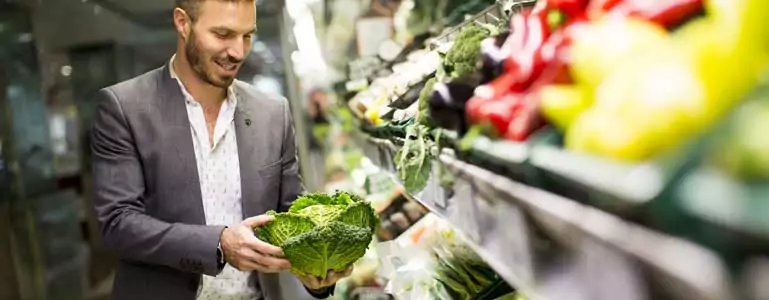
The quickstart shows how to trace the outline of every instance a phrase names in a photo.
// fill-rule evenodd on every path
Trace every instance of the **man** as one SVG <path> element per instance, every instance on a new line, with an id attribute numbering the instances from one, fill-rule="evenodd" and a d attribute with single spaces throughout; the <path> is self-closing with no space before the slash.
<path id="1" fill-rule="evenodd" d="M 284 211 L 301 192 L 301 188 L 291 116 L 286 99 L 263 94 L 253 87 L 234 79 L 251 46 L 256 24 L 255 0 L 177 0 L 173 15 L 178 37 L 177 51 L 166 66 L 130 80 L 101 90 L 98 96 L 98 108 L 93 129 L 94 202 L 105 245 L 114 250 L 120 258 L 112 293 L 115 299 L 282 299 L 277 273 L 291 268 L 280 249 L 259 240 L 253 230 L 272 220 L 263 213 L 271 209 Z M 351 269 L 344 274 L 329 274 L 325 280 L 310 277 L 300 279 L 315 298 L 326 298 L 333 290 L 334 282 L 350 273 Z"/>

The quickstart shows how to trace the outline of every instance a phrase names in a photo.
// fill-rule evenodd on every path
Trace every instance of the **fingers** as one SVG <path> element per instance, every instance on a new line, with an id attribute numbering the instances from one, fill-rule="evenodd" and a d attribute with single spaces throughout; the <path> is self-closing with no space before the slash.
<path id="1" fill-rule="evenodd" d="M 258 262 L 247 260 L 245 260 L 231 266 L 241 271 L 257 271 L 263 273 L 269 274 L 282 272 L 285 269 L 271 267 L 259 264 Z"/>
<path id="2" fill-rule="evenodd" d="M 351 275 L 353 271 L 353 267 L 349 266 L 343 273 L 338 273 L 332 270 L 327 273 L 325 279 L 310 275 L 308 276 L 298 276 L 305 286 L 311 289 L 318 289 L 331 286 L 338 282 L 341 279 L 347 277 Z"/>
<path id="3" fill-rule="evenodd" d="M 309 288 L 315 290 L 319 289 L 323 287 L 318 277 L 310 275 L 302 277 L 301 277 L 304 284 Z"/>
<path id="4" fill-rule="evenodd" d="M 261 215 L 253 217 L 244 220 L 242 223 L 252 229 L 262 226 L 270 222 L 274 219 L 272 216 L 266 215 Z"/>
<path id="5" fill-rule="evenodd" d="M 287 269 L 281 268 L 280 268 L 272 266 L 268 266 L 257 263 L 255 264 L 259 267 L 255 270 L 261 273 L 270 274 L 279 273 Z"/>
<path id="6" fill-rule="evenodd" d="M 255 262 L 247 259 L 242 259 L 231 262 L 230 265 L 232 266 L 236 269 L 242 271 L 251 271 L 258 270 L 263 268 L 265 267 L 261 266 Z"/>
<path id="7" fill-rule="evenodd" d="M 282 259 L 264 255 L 257 254 L 259 257 L 254 261 L 259 264 L 271 269 L 282 270 L 290 269 L 291 265 L 289 261 Z"/>
<path id="8" fill-rule="evenodd" d="M 248 247 L 262 254 L 280 257 L 285 256 L 281 248 L 274 246 L 262 241 L 255 237 L 246 240 L 245 242 Z"/>
<path id="9" fill-rule="evenodd" d="M 229 261 L 231 265 L 242 271 L 256 270 L 261 272 L 270 273 L 277 273 L 291 268 L 290 263 L 286 260 L 265 255 L 247 247 L 244 247 L 235 252 L 233 258 Z"/>
<path id="10" fill-rule="evenodd" d="M 264 270 L 268 270 L 281 271 L 286 270 L 291 268 L 290 262 L 284 259 L 276 258 L 257 251 L 253 249 L 245 248 L 242 252 L 242 257 L 259 266 Z"/>
<path id="11" fill-rule="evenodd" d="M 327 274 L 326 278 L 322 280 L 321 284 L 320 282 L 321 287 L 324 287 L 329 286 L 337 282 L 338 281 L 337 274 L 337 273 L 333 271 L 329 271 Z"/>

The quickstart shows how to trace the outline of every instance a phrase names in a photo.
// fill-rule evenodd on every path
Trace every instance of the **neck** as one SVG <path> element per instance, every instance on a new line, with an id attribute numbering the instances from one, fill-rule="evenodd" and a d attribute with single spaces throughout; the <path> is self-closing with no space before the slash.
<path id="1" fill-rule="evenodd" d="M 213 105 L 220 105 L 226 98 L 227 94 L 227 90 L 210 84 L 206 81 L 202 80 L 192 67 L 184 51 L 178 51 L 171 67 L 172 67 L 177 76 L 184 86 L 189 94 L 198 102 L 205 107 Z"/>

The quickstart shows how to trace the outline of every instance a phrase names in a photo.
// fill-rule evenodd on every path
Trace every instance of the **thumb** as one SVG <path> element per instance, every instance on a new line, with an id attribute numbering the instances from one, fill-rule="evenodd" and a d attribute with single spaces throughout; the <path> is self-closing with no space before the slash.
<path id="1" fill-rule="evenodd" d="M 274 220 L 274 217 L 267 215 L 261 215 L 253 217 L 244 220 L 242 223 L 252 229 L 258 227 L 262 226 Z"/>

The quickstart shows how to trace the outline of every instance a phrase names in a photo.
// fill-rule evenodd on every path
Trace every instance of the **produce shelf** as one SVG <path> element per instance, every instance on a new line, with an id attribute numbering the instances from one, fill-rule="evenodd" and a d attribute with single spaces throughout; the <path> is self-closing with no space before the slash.
<path id="1" fill-rule="evenodd" d="M 480 23 L 483 24 L 492 24 L 501 22 L 511 15 L 520 11 L 525 7 L 533 6 L 537 0 L 501 0 L 482 11 L 468 18 L 463 22 L 453 27 L 447 29 L 439 36 L 428 41 L 429 48 L 433 50 L 440 49 L 444 49 L 450 45 L 459 32 L 461 32 L 467 25 Z"/>
<path id="2" fill-rule="evenodd" d="M 459 159 L 453 151 L 445 149 L 433 163 L 442 163 L 456 176 L 453 187 L 449 189 L 441 187 L 434 173 L 423 190 L 408 197 L 422 204 L 432 212 L 446 220 L 471 239 L 470 246 L 503 278 L 512 286 L 531 299 L 707 299 L 720 300 L 737 299 L 729 272 L 717 254 L 697 244 L 645 228 L 598 209 L 531 186 L 514 181 L 507 177 Z M 386 171 L 399 183 L 392 158 L 398 146 L 389 140 L 368 138 L 364 132 L 352 133 L 354 141 L 374 164 Z"/>

